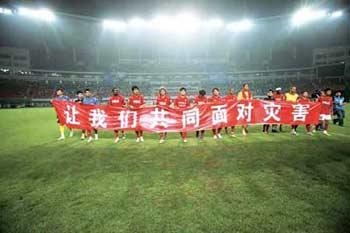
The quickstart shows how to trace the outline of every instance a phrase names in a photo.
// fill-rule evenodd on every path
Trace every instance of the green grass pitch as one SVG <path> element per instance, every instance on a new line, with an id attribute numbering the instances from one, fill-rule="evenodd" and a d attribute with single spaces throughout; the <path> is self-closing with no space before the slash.
<path id="1" fill-rule="evenodd" d="M 142 232 L 157 233 L 174 232 L 185 233 L 206 232 L 210 233 L 245 232 L 295 232 L 299 233 L 306 232 L 350 232 L 350 119 L 346 119 L 344 128 L 331 125 L 329 138 L 318 133 L 312 137 L 306 135 L 304 127 L 298 128 L 299 136 L 293 138 L 289 133 L 289 127 L 282 133 L 265 135 L 261 133 L 261 126 L 250 127 L 250 135 L 245 138 L 238 133 L 237 139 L 226 136 L 223 140 L 214 141 L 208 131 L 204 143 L 197 142 L 191 133 L 188 144 L 180 142 L 178 134 L 170 134 L 167 143 L 160 145 L 156 134 L 146 134 L 144 143 L 137 144 L 133 133 L 129 132 L 125 141 L 114 145 L 112 132 L 101 132 L 99 141 L 88 144 L 80 139 L 78 130 L 73 138 L 68 138 L 64 141 L 56 141 L 59 135 L 54 110 L 49 108 L 0 110 L 0 232 L 47 232 L 51 233 L 80 232 Z"/>

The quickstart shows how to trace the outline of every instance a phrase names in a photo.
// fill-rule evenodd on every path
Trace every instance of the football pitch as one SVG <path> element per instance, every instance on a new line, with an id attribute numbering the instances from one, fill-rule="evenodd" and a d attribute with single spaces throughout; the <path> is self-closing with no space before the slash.
<path id="1" fill-rule="evenodd" d="M 100 132 L 100 140 L 89 144 L 80 140 L 80 134 L 77 130 L 74 137 L 61 141 L 57 141 L 59 134 L 53 108 L 29 108 L 0 110 L 1 151 L 0 156 L 0 232 L 58 232 L 142 232 L 157 233 L 174 232 L 185 233 L 206 232 L 211 233 L 250 232 L 312 232 L 350 232 L 350 119 L 346 119 L 344 128 L 331 125 L 329 132 L 331 136 L 327 137 L 317 133 L 313 136 L 306 135 L 304 127 L 298 127 L 299 137 L 289 135 L 289 127 L 285 126 L 284 132 L 266 135 L 261 132 L 261 126 L 250 127 L 248 138 L 237 132 L 237 139 L 224 134 L 224 139 L 215 141 L 208 130 L 204 142 L 198 142 L 191 133 L 188 144 L 182 143 L 178 134 L 172 133 L 164 144 L 158 144 L 158 134 L 145 134 L 145 143 L 136 143 L 134 133 L 128 131 L 126 139 L 115 145 L 112 132 Z"/>

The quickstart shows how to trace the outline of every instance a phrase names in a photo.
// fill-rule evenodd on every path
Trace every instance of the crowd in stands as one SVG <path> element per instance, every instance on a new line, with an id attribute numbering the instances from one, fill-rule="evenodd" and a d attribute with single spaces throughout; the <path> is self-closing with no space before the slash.
<path id="1" fill-rule="evenodd" d="M 164 82 L 158 85 L 154 82 L 153 84 L 148 81 L 140 81 L 130 82 L 130 78 L 127 82 L 123 79 L 106 81 L 102 80 L 94 81 L 79 80 L 81 81 L 63 80 L 41 80 L 5 79 L 0 79 L 0 98 L 26 98 L 30 99 L 35 98 L 52 98 L 56 89 L 63 86 L 67 95 L 74 96 L 77 90 L 83 90 L 86 88 L 90 88 L 99 99 L 109 97 L 112 87 L 118 87 L 124 95 L 129 94 L 132 85 L 138 85 L 143 93 L 147 97 L 153 97 L 156 90 L 161 86 L 166 86 L 170 90 L 173 84 Z M 214 86 L 220 88 L 224 95 L 226 90 L 231 87 L 238 91 L 241 87 L 243 83 L 248 83 L 250 86 L 254 96 L 262 96 L 266 94 L 266 90 L 273 89 L 280 86 L 283 90 L 288 90 L 290 86 L 297 85 L 300 90 L 305 90 L 311 92 L 322 88 L 326 86 L 331 88 L 334 90 L 341 90 L 347 92 L 350 84 L 345 78 L 324 78 L 303 80 L 299 78 L 277 79 L 263 79 L 247 80 L 233 80 L 227 79 L 223 82 L 207 81 L 198 82 L 198 86 L 191 85 L 189 80 L 183 80 L 182 85 L 196 92 L 200 89 L 210 90 Z M 170 91 L 170 95 L 175 96 L 178 85 L 172 89 L 175 91 Z M 194 96 L 195 93 L 188 93 Z"/>

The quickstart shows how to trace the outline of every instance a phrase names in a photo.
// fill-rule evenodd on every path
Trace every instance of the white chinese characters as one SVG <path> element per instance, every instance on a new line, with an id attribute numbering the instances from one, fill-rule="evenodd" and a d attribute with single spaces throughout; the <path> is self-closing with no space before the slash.
<path id="1" fill-rule="evenodd" d="M 296 104 L 298 105 L 293 105 L 293 111 L 292 113 L 293 117 L 293 121 L 300 121 L 305 122 L 306 118 L 306 117 L 309 113 L 309 111 L 310 105 L 306 104 L 307 105 L 300 104 Z"/>
<path id="2" fill-rule="evenodd" d="M 169 127 L 168 126 L 168 120 L 166 119 L 166 115 L 167 115 L 170 113 L 161 108 L 160 112 L 158 108 L 157 109 L 156 107 L 155 110 L 151 112 L 152 117 L 153 115 L 151 122 L 152 120 L 150 127 L 153 128 L 154 128 L 159 125 L 159 126 L 163 126 L 165 128 Z"/>
<path id="3" fill-rule="evenodd" d="M 132 123 L 130 127 L 131 128 L 135 128 L 137 125 L 137 113 L 136 111 L 124 110 L 120 112 L 119 121 L 120 119 L 120 127 L 123 128 L 128 128 L 129 126 L 129 115 L 133 116 L 132 117 Z"/>
<path id="4" fill-rule="evenodd" d="M 76 106 L 67 105 L 65 110 L 64 113 L 66 117 L 66 122 L 67 124 L 76 125 L 80 125 L 80 122 L 77 121 L 76 116 L 80 113 L 76 110 Z"/>
<path id="5" fill-rule="evenodd" d="M 270 120 L 271 119 L 272 119 L 278 122 L 281 120 L 279 116 L 279 114 L 281 110 L 281 105 L 278 105 L 273 102 L 271 102 L 269 103 L 264 105 L 265 112 L 267 116 L 263 119 L 265 122 Z"/>
<path id="6" fill-rule="evenodd" d="M 91 126 L 95 128 L 99 128 L 99 127 L 103 128 L 107 128 L 107 123 L 106 121 L 107 115 L 104 110 L 98 109 L 92 109 L 90 112 L 90 118 Z"/>
<path id="7" fill-rule="evenodd" d="M 194 127 L 198 127 L 199 125 L 199 110 L 198 108 L 194 108 L 189 110 L 183 111 L 182 116 L 182 122 L 183 128 L 186 128 L 187 125 L 193 125 Z"/>
<path id="8" fill-rule="evenodd" d="M 212 124 L 215 125 L 221 123 L 227 123 L 227 105 L 218 105 L 216 106 L 212 106 Z"/>
<path id="9" fill-rule="evenodd" d="M 237 109 L 238 113 L 237 120 L 245 119 L 247 123 L 248 122 L 251 122 L 251 119 L 253 107 L 251 102 L 250 101 L 247 105 L 243 104 L 239 104 L 237 105 Z"/>

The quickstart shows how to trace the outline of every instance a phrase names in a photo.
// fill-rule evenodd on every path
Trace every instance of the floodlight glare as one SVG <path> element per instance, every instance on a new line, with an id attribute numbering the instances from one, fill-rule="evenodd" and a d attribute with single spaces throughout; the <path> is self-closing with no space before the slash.
<path id="1" fill-rule="evenodd" d="M 227 26 L 227 28 L 229 31 L 236 32 L 243 32 L 251 30 L 251 29 L 253 26 L 253 22 L 247 19 L 244 20 L 236 22 L 229 23 Z"/>
<path id="2" fill-rule="evenodd" d="M 116 31 L 121 31 L 125 30 L 126 26 L 126 24 L 125 23 L 121 21 L 109 20 L 103 20 L 103 27 L 109 29 Z"/>
<path id="3" fill-rule="evenodd" d="M 325 17 L 326 15 L 327 17 L 327 12 L 324 10 L 314 10 L 310 8 L 306 7 L 299 10 L 293 15 L 292 20 L 292 24 L 295 26 L 299 26 Z"/>
<path id="4" fill-rule="evenodd" d="M 176 22 L 173 18 L 166 16 L 159 15 L 159 16 L 154 17 L 150 22 L 150 27 L 153 29 L 161 31 L 172 31 L 176 29 Z"/>
<path id="5" fill-rule="evenodd" d="M 11 15 L 12 15 L 12 10 L 7 8 L 0 8 L 0 14 Z"/>
<path id="6" fill-rule="evenodd" d="M 343 14 L 343 12 L 339 10 L 340 11 L 335 11 L 331 13 L 331 17 L 333 18 L 337 18 L 342 16 Z"/>
<path id="7" fill-rule="evenodd" d="M 137 28 L 142 28 L 140 27 L 146 26 L 146 24 L 145 20 L 144 20 L 140 18 L 135 18 L 131 19 L 128 23 L 129 26 Z"/>
<path id="8" fill-rule="evenodd" d="M 194 15 L 187 13 L 184 13 L 177 15 L 175 20 L 176 24 L 176 28 L 174 29 L 176 32 L 183 33 L 191 33 L 195 32 L 200 28 L 201 22 L 199 18 L 198 18 Z"/>
<path id="9" fill-rule="evenodd" d="M 51 22 L 55 20 L 55 16 L 53 12 L 49 10 L 44 8 L 36 10 L 27 8 L 19 8 L 18 10 L 18 14 L 24 16 L 32 18 L 39 19 L 44 21 Z"/>
<path id="10" fill-rule="evenodd" d="M 212 19 L 210 20 L 206 23 L 209 28 L 221 28 L 224 24 L 222 20 L 220 19 Z"/>

